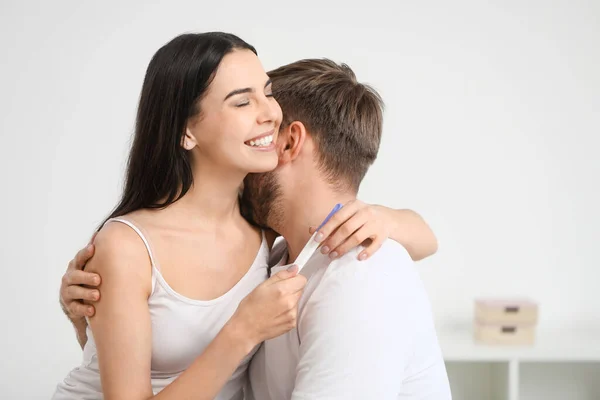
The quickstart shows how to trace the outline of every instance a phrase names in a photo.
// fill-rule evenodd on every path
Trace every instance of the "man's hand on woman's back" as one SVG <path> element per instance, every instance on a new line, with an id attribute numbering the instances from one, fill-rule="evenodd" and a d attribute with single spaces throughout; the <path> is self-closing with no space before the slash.
<path id="1" fill-rule="evenodd" d="M 94 315 L 96 309 L 89 302 L 98 301 L 100 294 L 98 287 L 101 281 L 100 275 L 84 271 L 86 263 L 93 257 L 94 252 L 93 237 L 91 242 L 77 253 L 74 259 L 69 262 L 66 272 L 63 276 L 60 291 L 60 301 L 61 307 L 69 319 L 75 324 L 79 322 L 85 321 L 85 317 L 90 317 Z"/>

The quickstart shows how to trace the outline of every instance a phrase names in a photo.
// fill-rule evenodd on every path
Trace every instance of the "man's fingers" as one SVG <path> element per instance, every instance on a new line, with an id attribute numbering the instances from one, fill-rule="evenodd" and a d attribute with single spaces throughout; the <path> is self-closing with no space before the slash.
<path id="1" fill-rule="evenodd" d="M 69 304 L 68 309 L 71 317 L 74 318 L 92 317 L 95 313 L 95 309 L 92 305 L 87 305 L 77 302 L 73 302 Z"/>
<path id="2" fill-rule="evenodd" d="M 99 300 L 100 296 L 100 292 L 95 289 L 90 289 L 79 286 L 68 286 L 66 290 L 66 295 L 67 299 L 65 299 L 67 303 L 71 301 L 79 301 L 83 300 L 90 301 L 95 301 Z"/>
<path id="3" fill-rule="evenodd" d="M 67 285 L 84 285 L 88 286 L 95 287 L 99 286 L 101 282 L 101 278 L 98 274 L 84 271 L 80 270 L 74 270 L 67 274 Z"/>
<path id="4" fill-rule="evenodd" d="M 85 247 L 85 248 L 80 250 L 77 254 L 75 258 L 75 262 L 73 266 L 75 270 L 82 270 L 85 266 L 87 262 L 93 256 L 94 252 L 94 244 L 90 244 Z"/>
<path id="5" fill-rule="evenodd" d="M 88 244 L 93 244 L 98 233 L 99 232 L 95 232 L 91 238 Z"/>

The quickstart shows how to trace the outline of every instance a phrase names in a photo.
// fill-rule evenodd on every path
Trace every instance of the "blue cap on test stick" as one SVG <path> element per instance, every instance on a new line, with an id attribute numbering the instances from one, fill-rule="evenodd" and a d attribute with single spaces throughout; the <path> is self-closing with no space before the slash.
<path id="1" fill-rule="evenodd" d="M 342 209 L 342 204 L 339 203 L 335 205 L 335 206 L 329 214 L 317 229 L 317 231 L 321 229 L 329 220 L 341 207 Z"/>

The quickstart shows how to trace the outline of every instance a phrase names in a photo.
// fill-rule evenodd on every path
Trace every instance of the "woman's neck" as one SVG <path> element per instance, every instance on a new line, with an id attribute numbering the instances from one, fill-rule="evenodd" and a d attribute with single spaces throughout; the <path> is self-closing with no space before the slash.
<path id="1" fill-rule="evenodd" d="M 193 177 L 193 184 L 182 198 L 168 207 L 168 212 L 171 217 L 179 221 L 185 221 L 187 225 L 194 225 L 198 224 L 205 228 L 216 228 L 241 217 L 238 203 L 239 189 L 245 176 L 241 173 L 212 173 L 195 170 Z"/>

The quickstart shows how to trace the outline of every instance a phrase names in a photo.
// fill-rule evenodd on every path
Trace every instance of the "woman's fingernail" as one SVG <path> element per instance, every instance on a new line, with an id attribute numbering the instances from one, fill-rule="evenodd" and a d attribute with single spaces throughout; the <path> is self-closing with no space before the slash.
<path id="1" fill-rule="evenodd" d="M 315 241 L 317 242 L 321 242 L 324 238 L 324 236 L 322 232 L 319 232 L 315 237 Z"/>
<path id="2" fill-rule="evenodd" d="M 321 249 L 321 253 L 324 254 L 330 253 L 329 252 L 330 250 L 328 246 L 323 246 Z"/>
<path id="3" fill-rule="evenodd" d="M 361 255 L 360 253 L 359 260 L 362 261 L 366 260 L 368 255 L 366 253 L 362 253 Z"/>
<path id="4" fill-rule="evenodd" d="M 292 265 L 286 269 L 288 270 L 286 271 L 292 272 L 296 272 L 298 267 L 296 265 Z"/>
<path id="5" fill-rule="evenodd" d="M 93 277 L 92 280 L 93 285 L 95 285 L 95 286 L 99 285 L 100 281 L 99 277 Z"/>
<path id="6" fill-rule="evenodd" d="M 338 253 L 334 251 L 335 252 L 330 253 L 330 258 L 333 259 L 337 258 L 338 254 Z"/>
<path id="7" fill-rule="evenodd" d="M 99 297 L 99 293 L 97 292 L 93 292 L 92 295 L 92 300 L 98 300 Z"/>

